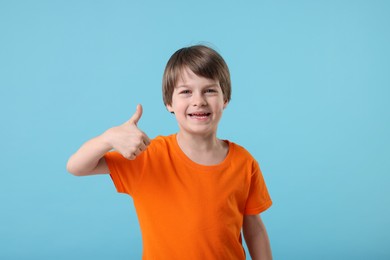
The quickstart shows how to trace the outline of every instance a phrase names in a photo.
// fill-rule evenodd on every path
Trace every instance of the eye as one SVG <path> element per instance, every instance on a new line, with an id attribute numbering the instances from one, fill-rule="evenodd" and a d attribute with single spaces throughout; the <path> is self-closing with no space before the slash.
<path id="1" fill-rule="evenodd" d="M 190 94 L 191 93 L 190 90 L 183 90 L 178 93 L 180 94 Z"/>
<path id="2" fill-rule="evenodd" d="M 215 93 L 218 91 L 215 89 L 206 89 L 205 92 L 208 93 Z"/>

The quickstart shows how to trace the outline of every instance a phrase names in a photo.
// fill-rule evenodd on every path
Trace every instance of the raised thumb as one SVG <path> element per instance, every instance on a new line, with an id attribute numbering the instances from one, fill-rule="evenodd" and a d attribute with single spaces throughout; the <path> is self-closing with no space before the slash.
<path id="1" fill-rule="evenodd" d="M 130 119 L 129 118 L 129 123 L 133 123 L 133 124 L 137 125 L 138 122 L 142 115 L 143 111 L 142 105 L 138 104 L 136 110 L 136 111 Z"/>

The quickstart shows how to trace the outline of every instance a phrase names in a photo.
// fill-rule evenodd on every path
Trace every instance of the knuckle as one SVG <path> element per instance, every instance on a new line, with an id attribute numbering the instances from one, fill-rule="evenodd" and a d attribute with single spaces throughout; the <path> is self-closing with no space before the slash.
<path id="1" fill-rule="evenodd" d="M 137 145 L 138 147 L 142 145 L 143 143 L 143 138 L 141 137 L 140 136 L 137 140 Z"/>
<path id="2" fill-rule="evenodd" d="M 127 151 L 122 154 L 124 158 L 125 157 L 127 159 L 131 160 L 133 156 L 133 153 L 131 151 Z"/>

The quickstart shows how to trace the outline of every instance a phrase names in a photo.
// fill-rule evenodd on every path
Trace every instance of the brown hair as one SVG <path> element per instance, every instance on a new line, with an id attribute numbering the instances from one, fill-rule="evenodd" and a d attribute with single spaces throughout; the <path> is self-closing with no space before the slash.
<path id="1" fill-rule="evenodd" d="M 213 49 L 204 45 L 196 45 L 187 47 L 177 50 L 169 59 L 165 68 L 162 85 L 163 99 L 165 105 L 171 105 L 172 101 L 172 96 L 174 88 L 183 69 L 187 67 L 194 73 L 199 76 L 211 79 L 218 80 L 222 90 L 225 101 L 230 101 L 231 97 L 231 83 L 229 70 L 227 65 L 222 56 Z"/>

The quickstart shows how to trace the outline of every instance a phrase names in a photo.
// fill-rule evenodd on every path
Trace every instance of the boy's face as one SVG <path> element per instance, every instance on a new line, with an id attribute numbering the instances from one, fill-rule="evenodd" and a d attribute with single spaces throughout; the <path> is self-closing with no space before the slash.
<path id="1" fill-rule="evenodd" d="M 219 81 L 198 76 L 189 69 L 185 67 L 174 89 L 172 96 L 172 105 L 167 105 L 167 109 L 175 114 L 181 132 L 186 132 L 192 134 L 200 134 L 204 135 L 215 134 L 224 109 L 227 106 L 228 102 L 224 100 L 222 90 L 219 84 Z"/>

